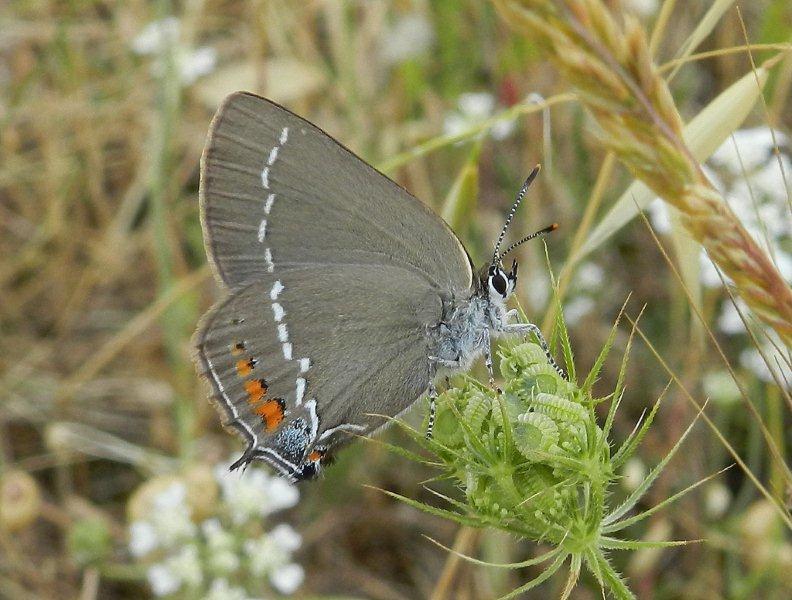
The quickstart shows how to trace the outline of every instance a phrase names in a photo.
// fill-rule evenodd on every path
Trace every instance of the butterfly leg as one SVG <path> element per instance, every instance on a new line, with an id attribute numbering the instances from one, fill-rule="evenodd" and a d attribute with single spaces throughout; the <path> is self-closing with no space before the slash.
<path id="1" fill-rule="evenodd" d="M 431 440 L 433 435 L 433 430 L 436 414 L 436 399 L 438 395 L 436 388 L 433 381 L 430 381 L 429 385 L 428 394 L 430 404 L 429 407 L 429 415 L 426 433 L 426 439 Z"/>
<path id="2" fill-rule="evenodd" d="M 503 392 L 495 384 L 492 355 L 492 351 L 490 330 L 486 327 L 483 334 L 484 348 L 485 364 L 488 372 L 489 380 L 489 386 L 499 394 Z"/>
<path id="3" fill-rule="evenodd" d="M 502 330 L 506 333 L 522 335 L 527 335 L 533 333 L 536 337 L 550 364 L 564 380 L 569 381 L 569 378 L 565 371 L 557 364 L 550 351 L 541 331 L 538 326 L 532 323 L 517 323 L 513 324 L 505 324 Z"/>
<path id="4" fill-rule="evenodd" d="M 453 360 L 447 359 L 442 358 L 434 356 L 428 356 L 429 361 L 435 365 L 439 365 L 446 368 L 453 369 L 459 368 L 461 365 L 461 360 L 459 357 Z"/>

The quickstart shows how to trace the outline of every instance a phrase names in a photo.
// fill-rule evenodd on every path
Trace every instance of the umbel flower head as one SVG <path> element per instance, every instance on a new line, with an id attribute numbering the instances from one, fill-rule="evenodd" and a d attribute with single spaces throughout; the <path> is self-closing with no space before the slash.
<path id="1" fill-rule="evenodd" d="M 553 545 L 553 550 L 522 563 L 495 566 L 516 568 L 547 562 L 549 566 L 538 576 L 504 597 L 513 597 L 545 581 L 569 560 L 569 579 L 563 596 L 570 594 L 584 564 L 602 586 L 621 599 L 634 597 L 606 555 L 611 551 L 677 545 L 687 542 L 651 542 L 619 540 L 611 535 L 645 518 L 702 481 L 641 514 L 627 516 L 683 442 L 689 429 L 660 463 L 643 480 L 622 504 L 614 508 L 609 506 L 609 491 L 617 478 L 617 473 L 635 450 L 651 424 L 661 400 L 616 452 L 612 452 L 608 437 L 624 388 L 626 353 L 614 392 L 603 398 L 595 398 L 591 390 L 613 343 L 616 326 L 584 382 L 576 384 L 571 348 L 563 323 L 559 323 L 561 343 L 571 381 L 566 381 L 552 368 L 540 346 L 528 341 L 500 351 L 500 370 L 505 382 L 502 394 L 468 377 L 461 386 L 449 389 L 437 399 L 437 416 L 432 439 L 426 439 L 422 433 L 400 423 L 434 459 L 430 460 L 396 447 L 398 453 L 439 468 L 443 473 L 437 478 L 453 481 L 465 495 L 463 501 L 438 494 L 451 508 L 437 508 L 390 492 L 386 492 L 417 508 L 467 526 L 497 528 L 528 539 Z M 597 424 L 595 405 L 610 400 L 611 405 L 603 425 Z"/>
<path id="2" fill-rule="evenodd" d="M 152 479 L 143 484 L 130 501 L 129 552 L 146 570 L 146 577 L 154 596 L 181 599 L 224 600 L 280 597 L 293 594 L 304 580 L 304 568 L 293 560 L 293 554 L 302 546 L 301 536 L 288 524 L 282 522 L 269 529 L 269 519 L 277 512 L 294 506 L 299 500 L 298 490 L 283 479 L 255 469 L 245 474 L 228 472 L 226 461 L 204 476 L 172 475 Z M 198 510 L 208 497 L 211 511 Z"/>

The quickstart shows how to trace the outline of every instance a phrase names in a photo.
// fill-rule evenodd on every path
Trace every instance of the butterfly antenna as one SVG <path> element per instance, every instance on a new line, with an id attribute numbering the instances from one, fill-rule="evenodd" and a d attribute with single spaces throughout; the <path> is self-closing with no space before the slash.
<path id="1" fill-rule="evenodd" d="M 497 262 L 500 262 L 504 256 L 522 244 L 532 239 L 554 231 L 559 228 L 558 222 L 533 233 L 510 245 L 504 252 L 497 256 Z"/>
<path id="2" fill-rule="evenodd" d="M 542 166 L 537 165 L 528 176 L 520 189 L 507 217 L 506 221 L 497 240 L 494 250 L 492 264 L 496 264 L 500 260 L 499 257 L 505 255 L 509 250 L 499 255 L 499 250 L 509 226 L 518 208 L 531 184 L 538 174 Z"/>

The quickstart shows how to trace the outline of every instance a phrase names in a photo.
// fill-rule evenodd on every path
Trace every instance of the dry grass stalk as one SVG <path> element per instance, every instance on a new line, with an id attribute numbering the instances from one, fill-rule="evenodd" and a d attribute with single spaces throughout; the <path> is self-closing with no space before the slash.
<path id="1" fill-rule="evenodd" d="M 617 19 L 601 0 L 493 0 L 508 22 L 519 27 L 536 42 L 576 91 L 581 102 L 590 110 L 599 126 L 601 140 L 631 171 L 658 195 L 680 212 L 683 224 L 692 237 L 702 244 L 718 267 L 735 282 L 738 292 L 758 317 L 775 330 L 787 344 L 792 344 L 792 291 L 763 250 L 756 243 L 708 180 L 682 139 L 683 124 L 667 85 L 653 61 L 644 30 L 638 21 L 629 15 Z"/>

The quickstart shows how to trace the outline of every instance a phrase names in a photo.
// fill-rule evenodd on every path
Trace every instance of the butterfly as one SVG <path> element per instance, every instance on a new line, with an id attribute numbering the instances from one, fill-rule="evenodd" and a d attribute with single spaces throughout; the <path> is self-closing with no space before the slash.
<path id="1" fill-rule="evenodd" d="M 493 384 L 491 342 L 499 334 L 537 335 L 552 365 L 559 371 L 536 324 L 516 322 L 517 313 L 505 307 L 517 284 L 517 261 L 507 271 L 501 260 L 516 246 L 556 228 L 555 224 L 520 240 L 501 253 L 502 242 L 516 210 L 539 169 L 534 170 L 523 185 L 498 238 L 491 259 L 479 270 L 449 226 L 425 205 L 316 126 L 269 100 L 239 91 L 224 99 L 211 124 L 200 167 L 200 216 L 208 259 L 225 296 L 204 315 L 194 337 L 198 370 L 211 382 L 213 399 L 228 428 L 243 436 L 248 446 L 232 469 L 261 459 L 291 481 L 315 478 L 329 459 L 331 450 L 358 436 L 371 434 L 384 425 L 380 415 L 398 416 L 427 392 L 431 400 L 429 436 L 434 417 L 435 379 L 440 372 L 466 369 L 483 354 Z"/>

